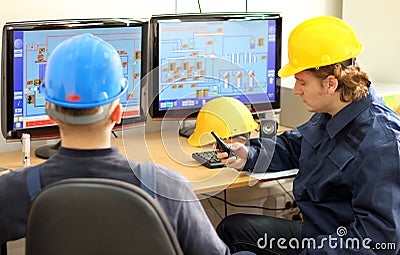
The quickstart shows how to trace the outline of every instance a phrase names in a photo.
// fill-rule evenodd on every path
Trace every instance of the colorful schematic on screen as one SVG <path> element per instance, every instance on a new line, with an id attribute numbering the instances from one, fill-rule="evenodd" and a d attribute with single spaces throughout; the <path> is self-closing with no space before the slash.
<path id="1" fill-rule="evenodd" d="M 121 97 L 125 117 L 131 117 L 140 116 L 140 88 L 141 66 L 141 27 L 124 27 L 122 28 L 109 28 L 58 30 L 18 31 L 14 31 L 14 129 L 31 128 L 40 127 L 54 124 L 45 113 L 45 99 L 39 90 L 39 86 L 44 79 L 47 60 L 56 46 L 61 42 L 72 36 L 86 33 L 90 33 L 103 39 L 112 45 L 118 52 L 121 58 L 125 77 L 128 79 L 129 87 L 127 93 Z"/>
<path id="2" fill-rule="evenodd" d="M 215 97 L 224 96 L 234 97 L 245 103 L 258 103 L 267 101 L 275 102 L 276 76 L 276 53 L 277 49 L 276 34 L 276 20 L 228 20 L 230 21 L 183 22 L 177 21 L 159 22 L 159 32 L 159 110 L 194 108 L 200 107 L 208 101 Z M 227 66 L 224 62 L 232 63 Z"/>

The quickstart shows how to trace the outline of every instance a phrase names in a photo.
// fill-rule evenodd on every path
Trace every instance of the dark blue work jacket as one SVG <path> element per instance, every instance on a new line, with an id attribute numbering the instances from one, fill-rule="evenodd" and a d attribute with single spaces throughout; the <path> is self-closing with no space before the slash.
<path id="1" fill-rule="evenodd" d="M 400 117 L 376 96 L 372 85 L 368 96 L 345 107 L 332 118 L 329 114 L 315 113 L 308 122 L 294 130 L 285 132 L 277 137 L 273 154 L 270 147 L 266 149 L 265 142 L 255 139 L 250 141 L 248 161 L 244 169 L 253 169 L 258 172 L 265 171 L 267 158 L 270 162 L 267 172 L 295 168 L 300 169 L 293 183 L 293 190 L 296 201 L 303 215 L 303 238 L 314 238 L 317 245 L 325 241 L 320 247 L 307 249 L 301 254 L 351 254 L 351 248 L 358 248 L 358 254 L 397 254 L 400 247 Z M 360 241 L 359 246 L 343 243 L 350 238 L 356 238 Z M 334 253 L 334 245 L 328 245 L 329 237 L 338 246 Z M 377 250 L 385 245 L 386 250 Z"/>

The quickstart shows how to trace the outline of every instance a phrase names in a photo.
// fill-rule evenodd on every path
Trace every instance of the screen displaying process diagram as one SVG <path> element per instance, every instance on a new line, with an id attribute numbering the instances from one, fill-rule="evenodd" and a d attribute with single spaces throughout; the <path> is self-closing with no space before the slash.
<path id="1" fill-rule="evenodd" d="M 139 115 L 140 107 L 140 89 L 141 65 L 141 27 L 123 27 L 119 28 L 104 28 L 60 30 L 14 31 L 14 129 L 55 124 L 45 115 L 45 100 L 38 87 L 44 79 L 47 61 L 55 47 L 61 42 L 72 36 L 86 33 L 90 33 L 101 38 L 115 47 L 119 54 L 123 65 L 124 75 L 127 78 L 129 86 L 127 93 L 121 97 L 121 102 L 124 108 L 124 114 L 131 116 Z"/>
<path id="2" fill-rule="evenodd" d="M 267 100 L 274 101 L 276 76 L 276 25 L 274 20 L 241 20 L 235 21 L 180 22 L 160 22 L 159 26 L 159 107 L 161 111 L 173 108 L 183 108 L 200 107 L 210 100 L 215 97 L 224 96 L 236 97 L 243 102 L 258 102 Z"/>

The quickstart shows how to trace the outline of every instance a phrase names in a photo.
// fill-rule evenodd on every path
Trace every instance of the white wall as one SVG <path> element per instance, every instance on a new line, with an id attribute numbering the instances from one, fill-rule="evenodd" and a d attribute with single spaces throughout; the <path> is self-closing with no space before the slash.
<path id="1" fill-rule="evenodd" d="M 1 0 L 0 21 L 2 25 L 6 21 L 28 20 L 45 19 L 80 18 L 122 17 L 146 17 L 154 13 L 174 12 L 174 0 L 148 0 L 144 1 L 140 0 L 114 0 L 110 1 L 106 0 L 67 0 L 63 1 L 59 0 L 54 1 L 50 0 L 36 0 L 38 1 L 23 0 L 16 2 L 5 0 Z"/>
<path id="2" fill-rule="evenodd" d="M 364 46 L 363 52 L 359 55 L 358 60 L 362 68 L 367 71 L 375 83 L 395 83 L 400 85 L 399 67 L 400 59 L 400 53 L 399 49 L 400 41 L 400 34 L 399 30 L 400 18 L 399 12 L 400 8 L 400 1 L 394 0 L 368 1 L 367 5 L 365 0 L 343 0 L 343 19 L 352 26 Z"/>
<path id="3" fill-rule="evenodd" d="M 62 1 L 46 0 L 22 0 L 15 2 L 8 0 L 0 0 L 0 26 L 2 27 L 8 21 L 38 20 L 43 19 L 84 18 L 120 17 L 144 18 L 149 17 L 153 14 L 184 13 L 199 13 L 199 8 L 196 0 L 150 0 L 67 0 Z M 295 25 L 308 18 L 321 15 L 330 15 L 341 17 L 342 0 L 271 0 L 267 1 L 253 0 L 248 0 L 248 7 L 247 11 L 268 12 L 280 12 L 283 17 L 283 34 L 282 57 L 282 63 L 285 64 L 287 60 L 287 39 L 288 35 Z M 245 12 L 245 0 L 200 0 L 202 12 Z M 6 151 L 19 150 L 21 146 L 17 143 L 6 143 L 4 138 L 0 138 L 0 151 Z M 292 80 L 288 79 L 284 79 L 283 84 L 291 84 Z M 33 143 L 32 146 L 35 147 L 43 143 Z"/>

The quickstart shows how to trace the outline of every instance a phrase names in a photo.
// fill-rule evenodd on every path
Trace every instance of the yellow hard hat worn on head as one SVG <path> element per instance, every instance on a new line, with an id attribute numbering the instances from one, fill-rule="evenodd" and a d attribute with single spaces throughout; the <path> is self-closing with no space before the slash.
<path id="1" fill-rule="evenodd" d="M 213 131 L 221 138 L 225 139 L 250 132 L 257 128 L 258 124 L 254 119 L 250 111 L 243 103 L 236 99 L 228 97 L 218 97 L 204 104 L 197 116 L 195 129 L 192 135 L 188 139 L 188 143 L 193 146 L 201 146 L 216 142 L 210 132 Z"/>
<path id="2" fill-rule="evenodd" d="M 352 58 L 358 55 L 362 49 L 362 45 L 358 40 L 352 28 L 342 20 L 338 18 L 329 16 L 323 16 L 310 19 L 298 25 L 291 33 L 288 40 L 288 53 L 289 63 L 279 70 L 278 74 L 281 78 L 290 76 L 310 68 L 317 68 L 341 62 Z"/>

